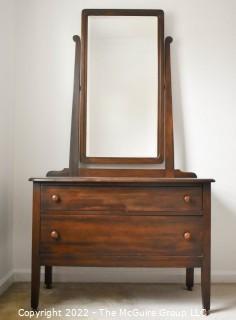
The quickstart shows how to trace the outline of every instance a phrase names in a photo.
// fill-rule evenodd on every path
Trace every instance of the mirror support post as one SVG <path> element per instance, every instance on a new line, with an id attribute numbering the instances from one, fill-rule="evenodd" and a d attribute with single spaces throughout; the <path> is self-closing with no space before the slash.
<path id="1" fill-rule="evenodd" d="M 171 75 L 171 66 L 170 49 L 170 45 L 173 40 L 170 36 L 165 39 L 165 82 L 164 105 L 165 128 L 165 140 L 164 138 L 165 144 L 165 160 L 166 176 L 173 176 L 175 175 L 174 170 L 174 146 L 173 125 L 173 121 L 172 98 Z"/>
<path id="2" fill-rule="evenodd" d="M 79 120 L 80 98 L 80 92 L 81 88 L 80 81 L 80 74 L 81 52 L 81 41 L 79 35 L 74 35 L 73 39 L 76 45 L 75 48 L 75 58 L 74 77 L 73 100 L 72 110 L 71 125 L 70 151 L 69 166 L 69 175 L 72 176 L 77 176 L 78 174 L 79 162 Z"/>

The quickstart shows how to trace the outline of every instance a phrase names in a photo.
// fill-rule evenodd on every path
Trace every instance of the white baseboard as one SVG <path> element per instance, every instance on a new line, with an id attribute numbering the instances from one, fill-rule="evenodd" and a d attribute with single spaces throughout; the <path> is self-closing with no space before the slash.
<path id="1" fill-rule="evenodd" d="M 4 277 L 0 279 L 0 295 L 9 288 L 14 281 L 14 276 L 13 271 L 11 271 L 7 273 Z"/>
<path id="2" fill-rule="evenodd" d="M 93 283 L 165 283 L 185 283 L 185 269 L 177 269 L 139 268 L 73 268 L 60 268 L 54 267 L 53 280 L 57 282 L 70 282 Z M 236 269 L 231 271 L 213 271 L 211 278 L 212 283 L 236 283 Z M 14 272 L 14 282 L 25 282 L 30 281 L 31 271 L 28 269 L 16 269 Z M 200 283 L 200 269 L 195 269 L 195 283 Z M 41 280 L 43 280 L 44 271 L 42 267 L 41 276 Z"/>

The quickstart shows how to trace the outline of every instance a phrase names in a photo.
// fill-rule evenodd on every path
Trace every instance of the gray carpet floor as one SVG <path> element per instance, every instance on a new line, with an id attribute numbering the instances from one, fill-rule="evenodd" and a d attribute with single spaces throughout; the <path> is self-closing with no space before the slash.
<path id="1" fill-rule="evenodd" d="M 195 285 L 193 292 L 188 291 L 180 284 L 103 284 L 55 283 L 52 290 L 48 290 L 42 287 L 40 293 L 40 300 L 39 313 L 34 315 L 30 314 L 30 287 L 29 283 L 14 283 L 0 298 L 0 320 L 27 319 L 67 319 L 100 319 L 104 320 L 143 319 L 206 319 L 201 313 L 201 291 L 199 285 Z M 212 305 L 211 312 L 207 319 L 232 320 L 236 319 L 236 284 L 214 284 L 212 287 Z"/>

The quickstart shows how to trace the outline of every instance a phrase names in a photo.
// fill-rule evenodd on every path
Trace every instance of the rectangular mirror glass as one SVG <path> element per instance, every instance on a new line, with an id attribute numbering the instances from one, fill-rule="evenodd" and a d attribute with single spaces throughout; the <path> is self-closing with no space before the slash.
<path id="1" fill-rule="evenodd" d="M 94 159 L 112 163 L 116 159 L 133 160 L 138 159 L 143 163 L 146 159 L 158 161 L 160 157 L 159 137 L 160 129 L 159 113 L 160 95 L 160 49 L 158 16 L 88 15 L 86 23 L 86 90 L 84 104 L 86 104 L 86 115 L 84 131 L 85 135 L 84 139 L 85 159 L 90 160 Z"/>

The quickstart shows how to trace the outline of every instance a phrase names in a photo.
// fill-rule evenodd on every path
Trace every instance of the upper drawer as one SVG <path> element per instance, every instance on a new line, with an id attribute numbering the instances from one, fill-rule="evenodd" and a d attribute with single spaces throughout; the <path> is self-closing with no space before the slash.
<path id="1" fill-rule="evenodd" d="M 41 208 L 45 210 L 68 210 L 91 211 L 133 212 L 180 211 L 198 211 L 202 209 L 202 190 L 200 186 L 194 187 L 96 187 L 56 186 L 42 186 Z"/>

